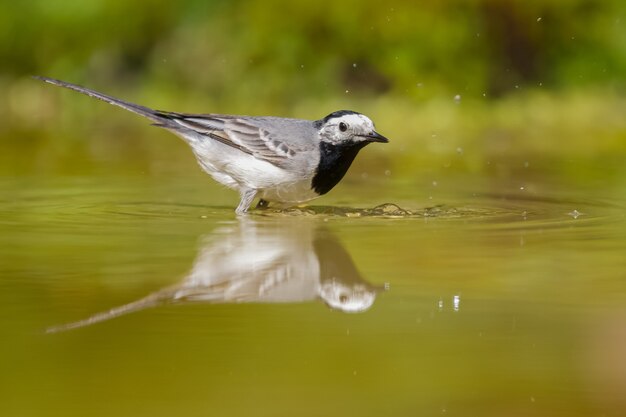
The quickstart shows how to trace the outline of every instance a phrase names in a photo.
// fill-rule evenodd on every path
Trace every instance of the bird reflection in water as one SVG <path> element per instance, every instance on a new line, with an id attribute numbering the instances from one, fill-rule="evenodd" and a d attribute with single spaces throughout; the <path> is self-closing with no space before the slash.
<path id="1" fill-rule="evenodd" d="M 245 218 L 232 225 L 220 228 L 201 240 L 197 257 L 191 270 L 181 282 L 158 291 L 136 301 L 99 313 L 80 321 L 48 328 L 47 332 L 52 333 L 87 326 L 127 314 L 166 304 L 201 303 L 294 303 L 321 300 L 332 309 L 350 313 L 364 312 L 372 306 L 380 289 L 363 280 L 350 256 L 334 235 L 327 230 L 317 227 L 315 223 L 301 219 L 288 219 L 261 221 Z"/>

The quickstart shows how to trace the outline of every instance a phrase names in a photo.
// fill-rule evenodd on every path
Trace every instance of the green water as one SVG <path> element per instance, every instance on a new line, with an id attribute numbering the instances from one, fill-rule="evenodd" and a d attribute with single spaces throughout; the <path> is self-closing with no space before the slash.
<path id="1" fill-rule="evenodd" d="M 626 217 L 618 186 L 535 184 L 521 189 L 514 180 L 496 186 L 487 178 L 453 180 L 455 187 L 436 193 L 410 181 L 370 180 L 354 176 L 310 209 L 256 213 L 239 220 L 233 214 L 237 196 L 200 176 L 97 176 L 4 176 L 0 184 L 0 333 L 0 414 L 8 416 L 252 416 L 383 416 L 445 415 L 464 416 L 555 416 L 624 415 L 626 392 Z M 362 211 L 390 201 L 411 213 L 388 210 Z"/>

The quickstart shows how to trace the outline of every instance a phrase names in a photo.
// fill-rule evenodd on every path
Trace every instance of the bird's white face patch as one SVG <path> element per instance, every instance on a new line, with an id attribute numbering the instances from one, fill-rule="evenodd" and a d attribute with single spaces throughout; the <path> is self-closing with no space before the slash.
<path id="1" fill-rule="evenodd" d="M 337 123 L 343 122 L 347 124 L 349 128 L 351 127 L 354 131 L 354 133 L 366 132 L 368 133 L 374 130 L 374 125 L 372 121 L 366 116 L 361 114 L 349 114 L 341 117 L 337 119 L 332 119 L 337 121 Z"/>
<path id="2" fill-rule="evenodd" d="M 376 295 L 375 291 L 367 288 L 363 285 L 359 285 L 349 286 L 333 280 L 331 281 L 323 282 L 320 288 L 320 297 L 332 308 L 348 313 L 356 313 L 365 311 L 371 307 L 375 301 Z"/>
<path id="3" fill-rule="evenodd" d="M 355 113 L 353 114 L 347 114 L 337 117 L 330 118 L 322 127 L 320 133 L 322 140 L 333 143 L 339 143 L 351 140 L 355 142 L 366 140 L 362 135 L 372 134 L 375 130 L 373 122 L 365 115 Z"/>

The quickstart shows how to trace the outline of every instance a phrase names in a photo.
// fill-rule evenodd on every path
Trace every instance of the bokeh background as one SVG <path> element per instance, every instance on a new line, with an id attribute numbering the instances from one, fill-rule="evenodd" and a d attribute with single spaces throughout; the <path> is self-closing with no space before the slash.
<path id="1" fill-rule="evenodd" d="M 0 0 L 0 406 L 1 416 L 334 416 L 626 416 L 626 308 L 626 1 L 618 0 L 288 1 Z M 137 116 L 88 97 L 34 80 L 32 74 L 62 79 L 158 109 L 186 112 L 268 115 L 318 119 L 340 108 L 368 114 L 391 143 L 370 145 L 361 152 L 344 180 L 326 196 L 312 203 L 319 215 L 295 217 L 290 224 L 282 214 L 235 219 L 236 193 L 219 186 L 198 169 L 192 154 L 182 141 Z M 248 237 L 261 249 L 302 252 L 309 259 L 318 259 L 308 239 L 317 234 L 333 236 L 351 258 L 361 280 L 381 290 L 372 308 L 362 314 L 343 314 L 313 300 L 279 304 L 229 303 L 160 306 L 73 331 L 45 335 L 45 328 L 81 320 L 180 283 L 209 242 Z M 410 218 L 359 218 L 319 214 L 326 206 L 351 215 L 388 201 L 415 212 Z M 282 233 L 303 238 L 271 245 Z"/>
<path id="2" fill-rule="evenodd" d="M 366 113 L 377 123 L 378 129 L 393 140 L 389 146 L 365 152 L 348 178 L 388 175 L 429 185 L 440 177 L 475 175 L 504 180 L 520 176 L 575 183 L 581 181 L 621 182 L 626 176 L 626 165 L 622 163 L 626 149 L 626 4 L 617 0 L 520 1 L 494 0 L 433 2 L 389 1 L 292 2 L 285 0 L 255 1 L 186 1 L 182 2 L 105 0 L 52 2 L 33 0 L 0 4 L 0 131 L 3 151 L 0 156 L 0 173 L 12 174 L 49 173 L 75 175 L 95 172 L 152 175 L 188 175 L 191 154 L 175 140 L 155 139 L 164 136 L 128 114 L 28 78 L 33 74 L 63 79 L 161 109 L 190 112 L 274 115 L 316 119 L 343 107 Z"/>

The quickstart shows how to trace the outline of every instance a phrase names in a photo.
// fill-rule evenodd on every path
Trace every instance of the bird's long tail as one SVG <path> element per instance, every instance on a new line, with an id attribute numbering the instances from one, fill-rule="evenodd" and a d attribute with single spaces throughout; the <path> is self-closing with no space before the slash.
<path id="1" fill-rule="evenodd" d="M 39 76 L 32 77 L 48 83 L 73 90 L 122 108 L 129 111 L 136 113 L 154 121 L 158 122 L 159 125 L 163 125 L 168 119 L 167 114 L 169 113 L 159 111 L 143 106 L 119 99 L 107 95 L 81 86 L 55 79 Z"/>
<path id="2" fill-rule="evenodd" d="M 142 310 L 158 306 L 158 305 L 165 304 L 170 300 L 170 293 L 165 289 L 133 302 L 113 308 L 107 311 L 98 313 L 87 318 L 79 321 L 49 327 L 44 331 L 47 333 L 56 333 L 70 330 L 88 326 L 115 318 Z"/>

